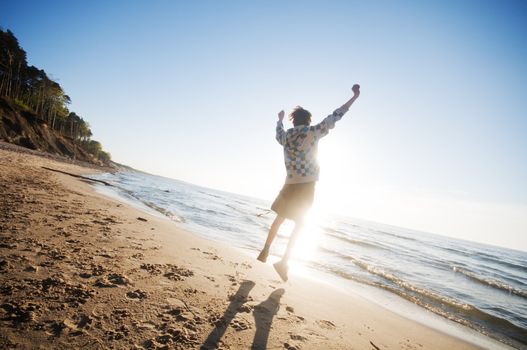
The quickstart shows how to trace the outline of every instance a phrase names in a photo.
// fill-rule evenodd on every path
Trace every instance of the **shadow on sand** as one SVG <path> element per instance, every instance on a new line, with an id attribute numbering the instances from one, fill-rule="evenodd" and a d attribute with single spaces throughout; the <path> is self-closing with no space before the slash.
<path id="1" fill-rule="evenodd" d="M 256 330 L 251 349 L 266 349 L 273 318 L 278 313 L 280 306 L 280 300 L 284 293 L 284 289 L 280 288 L 272 292 L 266 300 L 254 307 L 253 315 L 255 319 Z"/>
<path id="2" fill-rule="evenodd" d="M 268 339 L 273 319 L 280 307 L 280 300 L 285 291 L 282 289 L 277 289 L 271 293 L 267 299 L 254 307 L 253 314 L 255 320 L 256 330 L 251 349 L 266 349 Z M 242 305 L 245 303 L 250 292 L 255 285 L 254 281 L 243 281 L 236 294 L 231 297 L 231 301 L 224 314 L 220 320 L 216 323 L 215 327 L 210 333 L 200 348 L 203 350 L 217 349 L 219 341 L 221 340 L 229 325 L 239 311 Z"/>
<path id="3" fill-rule="evenodd" d="M 233 318 L 235 317 L 238 312 L 239 308 L 246 302 L 249 293 L 256 284 L 252 281 L 243 281 L 235 295 L 231 299 L 230 303 L 221 319 L 217 322 L 215 328 L 211 332 L 201 347 L 202 350 L 217 349 L 219 340 L 220 341 Z"/>

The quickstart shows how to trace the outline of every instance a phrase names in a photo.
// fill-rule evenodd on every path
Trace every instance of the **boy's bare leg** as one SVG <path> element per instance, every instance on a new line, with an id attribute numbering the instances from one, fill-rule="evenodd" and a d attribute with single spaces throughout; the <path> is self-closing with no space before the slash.
<path id="1" fill-rule="evenodd" d="M 300 220 L 295 223 L 295 226 L 287 245 L 286 251 L 282 259 L 278 262 L 274 264 L 274 267 L 284 282 L 288 280 L 288 262 L 298 236 L 303 227 L 304 224 L 302 220 Z"/>
<path id="2" fill-rule="evenodd" d="M 285 220 L 285 218 L 278 215 L 277 215 L 270 228 L 266 242 L 263 249 L 262 250 L 257 258 L 257 260 L 261 261 L 262 262 L 266 262 L 267 257 L 269 253 L 269 249 L 271 245 L 277 234 L 278 230 L 281 225 Z"/>
<path id="3" fill-rule="evenodd" d="M 281 261 L 287 265 L 287 263 L 289 259 L 295 244 L 297 238 L 304 225 L 304 221 L 298 220 L 300 221 L 296 221 L 295 226 L 291 235 L 289 239 L 285 254 L 284 255 Z"/>

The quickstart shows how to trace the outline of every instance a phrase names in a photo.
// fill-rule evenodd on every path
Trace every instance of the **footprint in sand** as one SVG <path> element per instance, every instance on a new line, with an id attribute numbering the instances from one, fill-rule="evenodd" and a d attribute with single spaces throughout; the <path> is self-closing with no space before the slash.
<path id="1" fill-rule="evenodd" d="M 190 277 L 194 275 L 194 271 L 185 268 L 179 267 L 175 265 L 167 264 L 168 270 L 165 272 L 163 276 L 171 280 L 177 281 L 181 281 L 185 279 L 185 277 Z"/>
<path id="2" fill-rule="evenodd" d="M 110 282 L 117 285 L 126 285 L 130 284 L 130 280 L 125 276 L 120 274 L 111 273 L 113 274 L 109 274 L 108 277 L 107 277 Z"/>
<path id="3" fill-rule="evenodd" d="M 205 251 L 201 252 L 206 255 L 207 255 L 208 259 L 214 260 L 218 260 L 222 261 L 222 258 L 216 254 L 212 252 Z"/>
<path id="4" fill-rule="evenodd" d="M 232 275 L 226 274 L 225 276 L 227 277 L 229 281 L 234 283 L 238 281 L 237 280 L 236 277 Z"/>
<path id="5" fill-rule="evenodd" d="M 120 286 L 128 285 L 131 283 L 129 279 L 121 274 L 111 273 L 106 276 L 99 278 L 95 281 L 94 285 L 100 288 L 112 288 Z"/>
<path id="6" fill-rule="evenodd" d="M 0 260 L 0 271 L 5 272 L 3 271 L 7 271 L 11 268 L 11 264 L 6 260 Z"/>
<path id="7" fill-rule="evenodd" d="M 197 294 L 199 291 L 197 289 L 193 288 L 187 288 L 183 290 L 185 294 L 190 295 Z M 201 291 L 201 293 L 206 294 L 205 292 Z"/>
<path id="8" fill-rule="evenodd" d="M 180 346 L 184 346 L 184 348 L 192 348 L 196 347 L 199 343 L 199 338 L 196 333 L 192 332 L 187 329 L 167 328 L 162 335 L 158 335 L 155 339 L 155 341 L 151 340 L 146 341 L 143 346 L 147 348 L 165 348 L 172 344 Z M 161 346 L 155 345 L 157 344 L 161 344 Z"/>
<path id="9" fill-rule="evenodd" d="M 231 321 L 230 326 L 237 331 L 241 331 L 253 328 L 251 322 L 240 316 L 236 316 L 236 318 L 235 319 Z"/>
<path id="10" fill-rule="evenodd" d="M 209 316 L 207 321 L 208 321 L 210 325 L 214 326 L 219 327 L 225 324 L 226 322 L 223 316 L 222 316 L 218 314 L 214 313 Z"/>
<path id="11" fill-rule="evenodd" d="M 65 319 L 63 322 L 63 329 L 66 328 L 70 330 L 71 331 L 77 332 L 81 332 L 83 330 L 81 329 L 86 329 L 90 328 L 90 326 L 93 320 L 92 318 L 84 314 L 80 314 L 74 319 Z"/>
<path id="12" fill-rule="evenodd" d="M 62 287 L 65 285 L 65 281 L 61 277 L 57 277 L 53 276 L 55 277 L 50 277 L 45 279 L 41 281 L 41 288 L 44 292 L 48 292 L 51 289 L 58 287 Z"/>
<path id="13" fill-rule="evenodd" d="M 51 259 L 56 260 L 64 260 L 67 258 L 69 258 L 69 256 L 65 254 L 59 249 L 51 249 L 48 253 L 48 255 Z"/>
<path id="14" fill-rule="evenodd" d="M 240 312 L 251 313 L 253 311 L 254 307 L 254 306 L 248 304 L 244 304 L 240 306 L 237 311 Z"/>
<path id="15" fill-rule="evenodd" d="M 107 340 L 112 341 L 118 340 L 122 339 L 126 337 L 131 333 L 126 325 L 121 325 L 116 329 L 112 329 L 106 330 L 105 334 Z"/>
<path id="16" fill-rule="evenodd" d="M 90 267 L 88 272 L 86 272 L 86 271 L 79 274 L 80 277 L 85 278 L 89 278 L 93 276 L 100 276 L 107 272 L 107 269 L 101 265 L 90 263 Z"/>
<path id="17" fill-rule="evenodd" d="M 164 265 L 158 264 L 142 263 L 140 266 L 141 269 L 146 270 L 149 274 L 154 275 L 160 275 L 163 271 L 162 266 Z"/>
<path id="18" fill-rule="evenodd" d="M 240 264 L 240 266 L 246 269 L 251 269 L 252 267 L 252 265 L 248 262 L 244 262 Z"/>
<path id="19" fill-rule="evenodd" d="M 62 334 L 64 330 L 68 329 L 67 325 L 62 321 L 52 321 L 44 328 L 47 328 L 46 334 L 57 337 L 61 335 Z"/>
<path id="20" fill-rule="evenodd" d="M 147 298 L 147 293 L 139 289 L 136 290 L 127 292 L 126 295 L 129 299 L 133 299 L 142 300 Z"/>
<path id="21" fill-rule="evenodd" d="M 0 305 L 0 310 L 3 310 L 3 315 L 1 315 L 1 320 L 7 321 L 11 321 L 15 324 L 25 323 L 34 320 L 36 316 L 35 314 L 41 307 L 41 305 L 33 303 L 20 304 L 16 302 L 7 302 Z"/>
<path id="22" fill-rule="evenodd" d="M 76 307 L 80 304 L 84 304 L 91 298 L 95 295 L 94 290 L 88 288 L 82 284 L 75 285 L 71 285 L 67 284 L 64 289 L 64 293 L 66 296 L 64 300 L 72 306 Z"/>
<path id="23" fill-rule="evenodd" d="M 290 333 L 290 337 L 292 340 L 304 342 L 308 340 L 308 337 L 305 336 L 300 334 Z"/>
<path id="24" fill-rule="evenodd" d="M 117 320 L 122 320 L 127 318 L 131 316 L 131 314 L 128 310 L 124 309 L 116 309 L 112 311 L 112 317 Z"/>
<path id="25" fill-rule="evenodd" d="M 176 266 L 178 265 L 168 264 L 156 264 L 144 263 L 140 265 L 141 269 L 145 270 L 152 275 L 158 275 L 163 274 L 163 276 L 171 280 L 177 281 L 181 281 L 185 279 L 185 277 L 190 277 L 194 275 L 194 271 L 184 268 Z"/>
<path id="26" fill-rule="evenodd" d="M 176 320 L 175 321 L 183 323 L 184 327 L 191 330 L 196 331 L 196 325 L 202 323 L 201 317 L 197 315 L 192 311 L 186 307 L 182 308 L 175 307 L 170 309 L 163 314 L 158 315 L 162 317 L 166 315 Z"/>
<path id="27" fill-rule="evenodd" d="M 38 266 L 30 265 L 28 266 L 23 270 L 26 272 L 31 272 L 33 273 L 38 271 Z"/>
<path id="28" fill-rule="evenodd" d="M 289 350 L 299 350 L 301 349 L 299 345 L 291 343 L 286 342 L 285 344 L 284 342 L 284 349 Z"/>
<path id="29" fill-rule="evenodd" d="M 101 288 L 112 288 L 117 287 L 115 284 L 111 283 L 105 278 L 100 278 L 95 281 L 94 286 Z"/>
<path id="30" fill-rule="evenodd" d="M 315 322 L 322 328 L 327 329 L 332 329 L 336 328 L 335 324 L 333 322 L 326 320 L 319 320 Z"/>

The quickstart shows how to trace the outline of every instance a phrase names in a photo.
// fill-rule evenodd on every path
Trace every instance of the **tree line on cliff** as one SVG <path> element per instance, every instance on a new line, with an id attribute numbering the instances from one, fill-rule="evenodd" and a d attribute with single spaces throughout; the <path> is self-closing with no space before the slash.
<path id="1" fill-rule="evenodd" d="M 10 30 L 4 30 L 0 26 L 0 97 L 8 99 L 15 103 L 21 110 L 33 113 L 42 120 L 52 129 L 71 139 L 88 152 L 105 163 L 110 160 L 110 154 L 102 150 L 102 145 L 97 141 L 91 139 L 92 133 L 88 123 L 80 116 L 67 108 L 71 100 L 59 83 L 50 78 L 45 71 L 27 63 L 27 54 L 20 46 L 18 40 Z"/>

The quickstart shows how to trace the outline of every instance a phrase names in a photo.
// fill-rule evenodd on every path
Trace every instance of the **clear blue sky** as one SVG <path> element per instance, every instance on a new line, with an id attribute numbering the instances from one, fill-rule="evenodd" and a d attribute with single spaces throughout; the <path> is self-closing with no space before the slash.
<path id="1" fill-rule="evenodd" d="M 275 113 L 301 105 L 310 110 L 317 122 L 350 97 L 352 83 L 360 82 L 363 94 L 343 120 L 320 145 L 321 178 L 317 195 L 318 207 L 343 212 L 351 216 L 527 250 L 527 1 L 264 1 L 0 1 L 0 26 L 13 31 L 28 54 L 29 63 L 44 69 L 61 84 L 73 101 L 71 109 L 90 122 L 95 139 L 102 142 L 115 160 L 146 171 L 202 185 L 273 200 L 285 177 L 281 148 L 274 139 Z"/>

